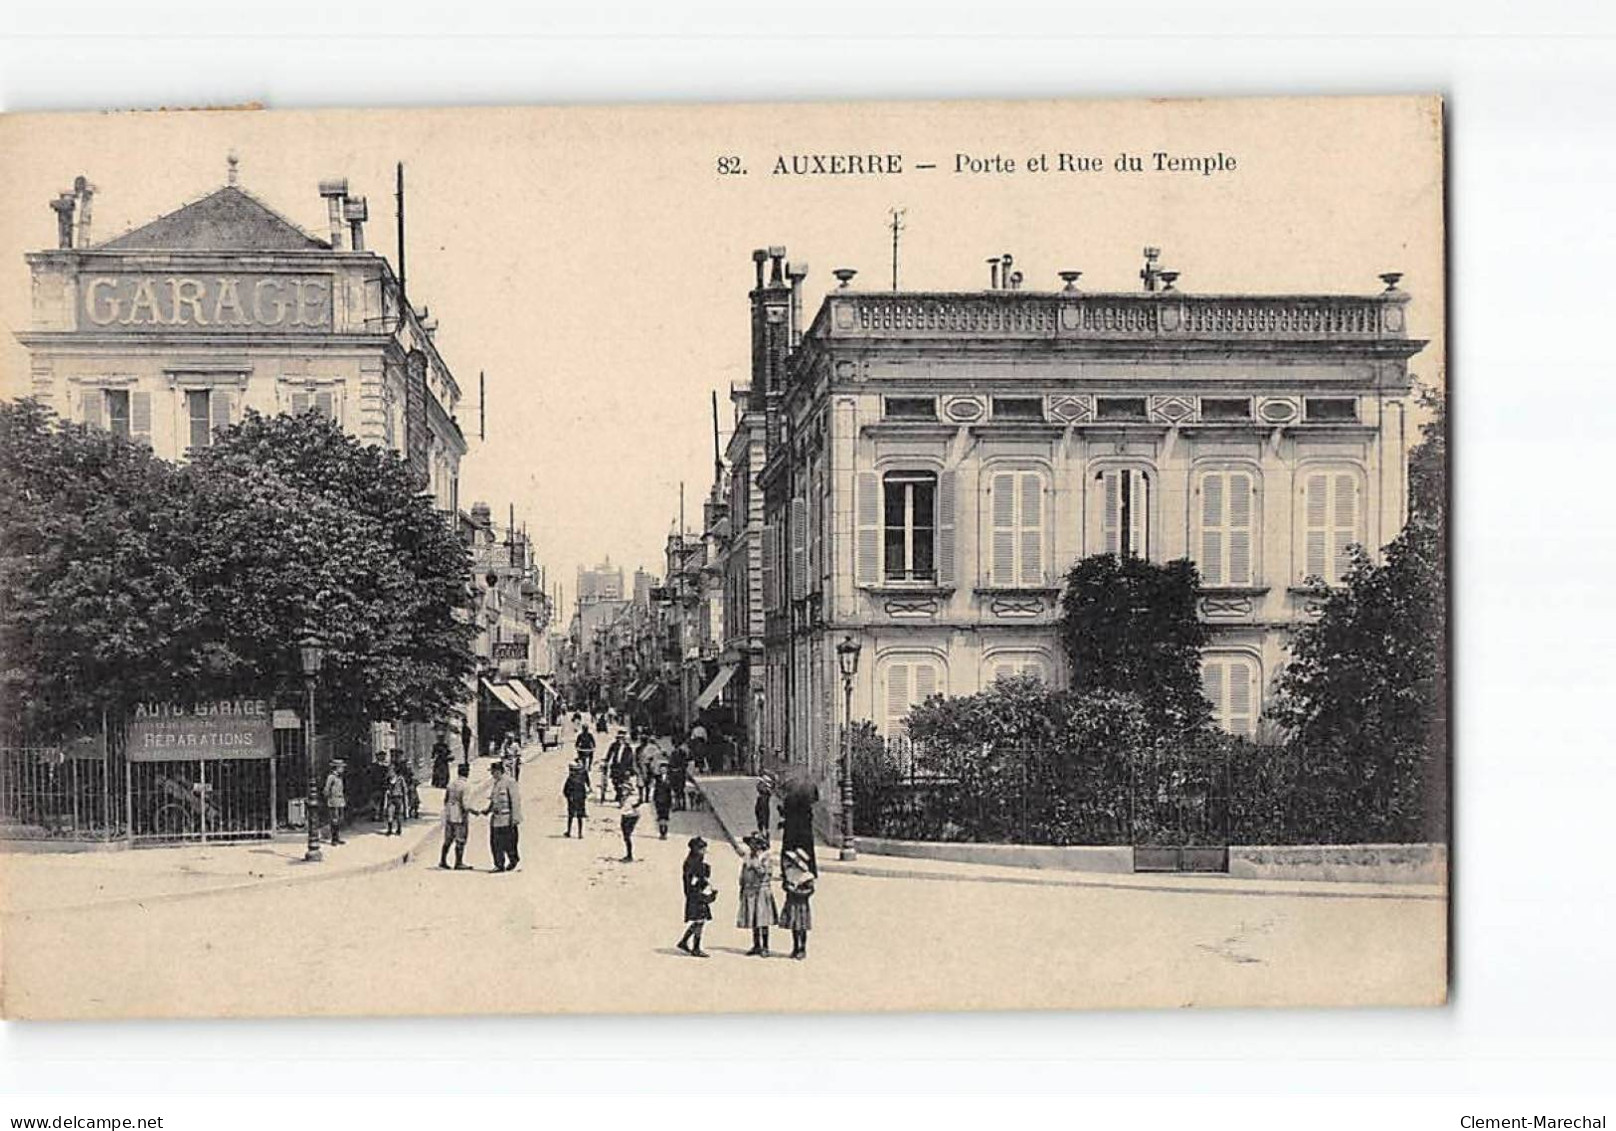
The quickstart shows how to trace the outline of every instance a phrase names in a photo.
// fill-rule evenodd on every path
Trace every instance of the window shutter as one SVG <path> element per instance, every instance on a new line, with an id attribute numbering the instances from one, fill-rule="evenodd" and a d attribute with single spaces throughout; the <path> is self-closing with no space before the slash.
<path id="1" fill-rule="evenodd" d="M 1305 483 L 1305 525 L 1304 576 L 1321 578 L 1328 581 L 1328 564 L 1326 554 L 1326 530 L 1328 522 L 1328 477 L 1320 472 L 1307 476 Z"/>
<path id="2" fill-rule="evenodd" d="M 291 414 L 295 416 L 302 415 L 310 410 L 310 397 L 308 393 L 303 391 L 293 391 L 290 398 L 291 408 Z"/>
<path id="3" fill-rule="evenodd" d="M 1252 546 L 1253 540 L 1253 517 L 1255 494 L 1252 475 L 1244 472 L 1232 472 L 1227 475 L 1228 494 L 1227 498 L 1228 522 L 1227 584 L 1234 586 L 1248 586 L 1253 584 Z"/>
<path id="4" fill-rule="evenodd" d="M 1347 547 L 1357 540 L 1356 496 L 1357 490 L 1357 477 L 1348 473 L 1336 473 L 1334 477 L 1334 510 L 1332 526 L 1331 573 L 1328 579 L 1333 583 L 1339 583 L 1345 576 L 1350 566 Z"/>
<path id="5" fill-rule="evenodd" d="M 1207 659 L 1203 665 L 1203 695 L 1209 702 L 1214 720 L 1222 725 L 1227 717 L 1227 705 L 1225 697 L 1225 661 L 1221 659 Z"/>
<path id="6" fill-rule="evenodd" d="M 1015 670 L 1013 666 L 1009 664 L 998 664 L 993 670 L 993 678 L 994 682 L 1011 678 L 1015 674 Z"/>
<path id="7" fill-rule="evenodd" d="M 803 498 L 793 498 L 790 503 L 790 565 L 791 575 L 790 588 L 792 600 L 801 600 L 807 595 L 807 504 Z"/>
<path id="8" fill-rule="evenodd" d="M 1120 472 L 1110 471 L 1100 476 L 1104 498 L 1103 536 L 1104 552 L 1121 556 L 1120 517 Z"/>
<path id="9" fill-rule="evenodd" d="M 887 734 L 894 737 L 902 735 L 905 731 L 903 720 L 908 714 L 910 699 L 909 691 L 910 677 L 910 664 L 894 663 L 887 667 Z"/>
<path id="10" fill-rule="evenodd" d="M 809 515 L 808 583 L 810 591 L 819 592 L 823 590 L 824 567 L 823 534 L 825 508 L 824 477 L 817 470 L 812 479 L 810 492 Z"/>
<path id="11" fill-rule="evenodd" d="M 880 556 L 880 483 L 877 475 L 872 472 L 861 472 L 857 474 L 856 497 L 856 516 L 855 578 L 858 585 L 874 585 L 878 579 Z"/>
<path id="12" fill-rule="evenodd" d="M 1042 476 L 1036 472 L 1025 472 L 1020 477 L 1020 547 L 1019 580 L 1022 585 L 1038 586 L 1044 583 L 1042 555 L 1043 541 L 1043 491 Z"/>
<path id="13" fill-rule="evenodd" d="M 1033 661 L 1023 665 L 1021 669 L 1022 674 L 1034 677 L 1043 682 L 1048 682 L 1043 663 L 1037 661 Z"/>
<path id="14" fill-rule="evenodd" d="M 221 389 L 212 389 L 210 393 L 209 400 L 211 429 L 216 431 L 220 429 L 228 428 L 232 422 L 233 406 L 233 397 L 229 392 Z"/>
<path id="15" fill-rule="evenodd" d="M 105 391 L 98 388 L 86 390 L 81 396 L 81 410 L 82 422 L 92 427 L 102 429 L 106 428 Z"/>
<path id="16" fill-rule="evenodd" d="M 1149 481 L 1144 471 L 1132 470 L 1127 475 L 1131 496 L 1130 509 L 1129 547 L 1132 554 L 1142 558 L 1149 558 Z"/>
<path id="17" fill-rule="evenodd" d="M 152 411 L 151 396 L 149 392 L 133 391 L 130 396 L 131 414 L 131 438 L 149 445 L 152 427 Z"/>
<path id="18" fill-rule="evenodd" d="M 1253 714 L 1253 690 L 1252 665 L 1248 660 L 1234 659 L 1226 662 L 1226 683 L 1227 705 L 1226 728 L 1233 733 L 1247 736 L 1252 732 Z"/>
<path id="19" fill-rule="evenodd" d="M 1014 586 L 1016 577 L 1015 562 L 1016 534 L 1015 527 L 1016 503 L 1015 476 L 1010 473 L 1000 473 L 993 476 L 990 489 L 990 505 L 992 520 L 990 577 L 993 586 Z"/>
<path id="20" fill-rule="evenodd" d="M 775 595 L 775 556 L 774 525 L 765 523 L 761 533 L 761 567 L 763 598 L 763 606 L 766 611 L 774 609 L 777 603 Z"/>
<path id="21" fill-rule="evenodd" d="M 335 393 L 331 391 L 319 391 L 314 394 L 314 404 L 317 412 L 330 421 L 337 422 L 336 406 L 337 402 Z"/>
<path id="22" fill-rule="evenodd" d="M 955 544 L 956 472 L 945 471 L 939 474 L 936 499 L 936 540 L 935 560 L 938 584 L 947 586 L 955 584 L 956 564 Z"/>
<path id="23" fill-rule="evenodd" d="M 911 707 L 925 701 L 938 692 L 938 670 L 935 664 L 922 662 L 912 666 L 914 681 L 914 692 Z"/>
<path id="24" fill-rule="evenodd" d="M 1202 504 L 1201 509 L 1202 529 L 1200 570 L 1203 584 L 1211 588 L 1228 584 L 1224 563 L 1225 517 L 1224 502 L 1225 474 L 1220 472 L 1206 472 L 1201 477 Z"/>

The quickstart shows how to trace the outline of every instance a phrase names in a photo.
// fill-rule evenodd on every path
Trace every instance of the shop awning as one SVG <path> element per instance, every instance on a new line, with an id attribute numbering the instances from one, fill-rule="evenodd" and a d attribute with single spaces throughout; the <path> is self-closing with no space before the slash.
<path id="1" fill-rule="evenodd" d="M 723 666 L 695 700 L 695 709 L 704 710 L 717 700 L 733 677 L 739 665 L 729 664 Z"/>
<path id="2" fill-rule="evenodd" d="M 528 714 L 541 710 L 541 704 L 539 700 L 525 684 L 519 678 L 513 678 L 508 681 L 507 686 L 514 694 L 520 704 L 521 713 Z"/>
<path id="3" fill-rule="evenodd" d="M 625 697 L 629 697 L 635 694 L 636 689 L 640 687 L 640 682 L 636 680 L 629 683 L 624 689 L 623 693 Z"/>
<path id="4" fill-rule="evenodd" d="M 638 693 L 638 701 L 645 702 L 649 700 L 664 688 L 660 682 L 650 682 Z"/>
<path id="5" fill-rule="evenodd" d="M 555 687 L 551 681 L 543 677 L 538 677 L 537 682 L 548 695 L 553 699 L 560 699 L 559 695 Z"/>
<path id="6" fill-rule="evenodd" d="M 512 691 L 506 686 L 492 683 L 485 679 L 483 683 L 484 688 L 505 708 L 519 714 L 522 712 L 522 706 L 520 701 Z"/>

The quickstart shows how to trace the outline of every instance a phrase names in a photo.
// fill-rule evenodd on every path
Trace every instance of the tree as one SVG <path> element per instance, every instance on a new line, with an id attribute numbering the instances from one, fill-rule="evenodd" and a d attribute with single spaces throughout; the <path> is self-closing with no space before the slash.
<path id="1" fill-rule="evenodd" d="M 102 711 L 120 714 L 126 704 L 142 699 L 166 699 L 197 676 L 204 661 L 191 646 L 206 613 L 186 583 L 185 565 L 191 556 L 191 521 L 172 466 L 107 432 L 60 420 L 35 400 L 0 402 L 0 714 L 12 738 L 46 743 L 98 728 Z"/>
<path id="2" fill-rule="evenodd" d="M 1059 615 L 1058 634 L 1070 664 L 1072 690 L 1080 692 L 1102 691 L 1138 696 L 1154 733 L 1175 734 L 1205 727 L 1211 710 L 1201 691 L 1201 651 L 1210 636 L 1197 611 L 1199 575 L 1193 562 L 1183 559 L 1160 565 L 1141 558 L 1106 553 L 1082 559 L 1068 572 Z"/>
<path id="3" fill-rule="evenodd" d="M 1318 620 L 1299 628 L 1292 645 L 1292 659 L 1280 676 L 1274 714 L 1321 772 L 1355 783 L 1358 801 L 1385 821 L 1389 836 L 1436 835 L 1443 824 L 1447 743 L 1446 428 L 1445 400 L 1427 392 L 1426 403 L 1434 412 L 1410 458 L 1410 519 L 1401 533 L 1387 546 L 1380 564 L 1357 547 L 1344 583 L 1325 598 Z"/>
<path id="4" fill-rule="evenodd" d="M 218 434 L 213 445 L 196 453 L 184 471 L 199 532 L 197 556 L 188 564 L 187 579 L 206 610 L 211 647 L 221 659 L 210 681 L 222 691 L 296 683 L 296 643 L 312 628 L 327 646 L 323 694 L 326 717 L 355 729 L 372 718 L 423 720 L 439 717 L 464 697 L 464 681 L 474 668 L 470 646 L 479 628 L 464 613 L 473 603 L 468 553 L 402 458 L 384 448 L 364 445 L 318 414 L 266 417 L 250 411 L 241 423 Z"/>

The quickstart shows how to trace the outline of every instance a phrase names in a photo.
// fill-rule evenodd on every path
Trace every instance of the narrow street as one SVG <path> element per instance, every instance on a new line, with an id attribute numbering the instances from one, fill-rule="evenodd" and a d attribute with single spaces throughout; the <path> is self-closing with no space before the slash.
<path id="1" fill-rule="evenodd" d="M 592 803 L 586 839 L 565 839 L 561 788 L 571 742 L 529 763 L 523 773 L 522 867 L 516 874 L 492 874 L 485 819 L 474 819 L 468 858 L 477 872 L 439 871 L 434 851 L 400 869 L 343 879 L 158 903 L 16 914 L 5 919 L 4 975 L 15 1016 L 53 1017 L 166 1015 L 746 1011 L 1003 1008 L 1296 1004 L 1313 1001 L 1370 1004 L 1408 997 L 1409 987 L 1442 985 L 1446 905 L 1436 900 L 1233 895 L 826 874 L 821 880 L 808 961 L 745 957 L 749 935 L 733 927 L 737 859 L 711 814 L 675 812 L 668 840 L 659 842 L 649 805 L 639 824 L 634 864 L 621 863 L 616 810 Z M 689 835 L 706 836 L 719 896 L 703 962 L 673 949 L 683 927 L 680 867 Z M 403 969 L 414 973 L 407 994 L 383 995 Z M 83 960 L 58 961 L 70 949 Z"/>

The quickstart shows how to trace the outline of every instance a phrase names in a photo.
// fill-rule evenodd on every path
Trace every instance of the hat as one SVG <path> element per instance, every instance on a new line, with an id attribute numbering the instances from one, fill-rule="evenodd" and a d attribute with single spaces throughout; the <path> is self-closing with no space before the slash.
<path id="1" fill-rule="evenodd" d="M 491 763 L 491 769 L 497 771 L 503 771 L 505 768 L 504 760 L 496 759 Z"/>
<path id="2" fill-rule="evenodd" d="M 761 832 L 754 831 L 742 838 L 744 843 L 748 846 L 766 848 L 768 844 L 768 837 Z"/>
<path id="3" fill-rule="evenodd" d="M 708 847 L 708 842 L 702 837 L 698 835 L 690 838 L 687 843 L 689 849 L 694 850 L 704 849 Z"/>

